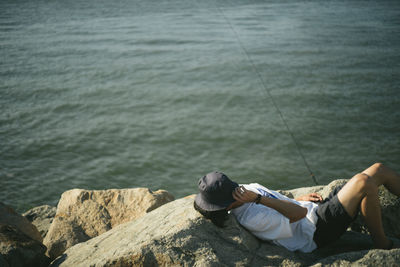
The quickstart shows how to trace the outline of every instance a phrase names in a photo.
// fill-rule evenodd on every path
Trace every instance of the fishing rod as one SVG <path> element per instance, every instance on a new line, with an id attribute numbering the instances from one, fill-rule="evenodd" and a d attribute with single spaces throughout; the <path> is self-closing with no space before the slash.
<path id="1" fill-rule="evenodd" d="M 310 167 L 306 159 L 301 150 L 298 142 L 291 130 L 289 126 L 271 93 L 270 90 L 268 90 L 263 78 L 258 70 L 242 42 L 237 32 L 230 21 L 226 16 L 222 9 L 216 3 L 216 6 L 219 12 L 223 17 L 231 29 L 235 36 L 241 48 L 246 56 L 254 71 L 257 75 L 263 87 L 267 93 L 278 113 L 294 143 L 298 152 L 302 159 L 311 177 L 316 185 L 318 185 L 318 183 L 315 176 Z"/>

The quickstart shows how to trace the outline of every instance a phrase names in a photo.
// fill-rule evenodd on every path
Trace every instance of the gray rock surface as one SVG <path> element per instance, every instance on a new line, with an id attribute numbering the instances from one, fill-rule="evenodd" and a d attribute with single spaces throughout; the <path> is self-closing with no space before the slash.
<path id="1" fill-rule="evenodd" d="M 133 221 L 122 224 L 86 242 L 75 245 L 54 261 L 51 266 L 195 266 L 342 266 L 372 266 L 384 262 L 392 266 L 399 262 L 400 249 L 396 249 L 388 251 L 372 249 L 372 243 L 368 235 L 350 230 L 337 241 L 331 245 L 308 254 L 296 252 L 290 252 L 283 248 L 259 240 L 238 224 L 233 217 L 229 217 L 225 228 L 219 228 L 215 226 L 208 220 L 203 218 L 193 207 L 194 196 L 189 196 L 169 203 Z M 291 196 L 296 196 L 316 191 L 326 197 L 332 189 L 346 182 L 345 180 L 337 180 L 324 187 L 305 188 L 281 192 Z M 389 201 L 392 208 L 399 214 L 399 210 Z M 394 228 L 394 235 L 398 234 Z"/>
<path id="2" fill-rule="evenodd" d="M 43 205 L 41 206 L 35 207 L 29 210 L 22 214 L 25 218 L 26 218 L 34 225 L 35 225 L 38 230 L 43 238 L 45 237 L 55 216 L 56 212 L 56 207 L 51 206 L 47 205 Z"/>
<path id="3" fill-rule="evenodd" d="M 344 266 L 342 267 L 351 266 L 400 266 L 400 249 L 394 249 L 389 251 L 383 250 L 373 249 L 375 250 L 365 250 L 361 251 L 349 252 L 328 257 L 323 259 L 311 266 L 314 267 L 331 267 Z"/>
<path id="4" fill-rule="evenodd" d="M 135 188 L 131 189 L 90 190 L 75 189 L 64 192 L 62 195 L 58 205 L 55 217 L 44 240 L 44 244 L 48 247 L 47 254 L 53 259 L 61 254 L 68 248 L 74 245 L 85 241 L 104 233 L 120 224 L 136 219 L 166 203 L 174 200 L 173 196 L 164 190 L 160 190 L 153 192 L 146 188 Z"/>
<path id="5" fill-rule="evenodd" d="M 65 253 L 53 262 L 52 266 L 158 266 L 231 266 L 235 265 L 244 266 L 276 265 L 293 266 L 300 265 L 306 261 L 304 257 L 268 243 L 261 242 L 238 224 L 234 218 L 230 217 L 225 228 L 218 228 L 209 221 L 203 218 L 193 207 L 194 195 L 167 204 L 134 221 L 119 226 L 97 237 L 69 248 Z"/>
<path id="6" fill-rule="evenodd" d="M 0 224 L 13 226 L 14 227 L 31 238 L 40 242 L 42 242 L 43 239 L 41 235 L 35 226 L 24 217 L 21 215 L 17 213 L 10 207 L 0 202 Z"/>
<path id="7" fill-rule="evenodd" d="M 50 263 L 50 259 L 45 256 L 46 247 L 38 241 L 31 238 L 13 226 L 0 224 L 0 266 L 8 267 L 18 267 L 33 266 L 37 267 L 46 266 Z"/>

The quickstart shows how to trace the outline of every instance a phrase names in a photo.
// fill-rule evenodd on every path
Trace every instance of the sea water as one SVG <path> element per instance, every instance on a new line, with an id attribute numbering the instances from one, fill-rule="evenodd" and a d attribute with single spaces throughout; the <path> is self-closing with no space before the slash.
<path id="1" fill-rule="evenodd" d="M 347 178 L 380 160 L 400 172 L 400 1 L 312 0 L 308 1 L 146 0 L 1 0 L 0 8 L 0 200 L 21 211 L 40 204 L 56 205 L 61 193 L 72 188 L 97 189 L 147 187 L 153 190 L 166 189 L 178 198 L 196 192 L 198 179 L 208 172 L 219 169 L 239 183 L 257 182 L 273 189 L 285 189 L 315 185 L 310 173 L 314 174 L 319 184 L 328 184 L 332 179 Z"/>

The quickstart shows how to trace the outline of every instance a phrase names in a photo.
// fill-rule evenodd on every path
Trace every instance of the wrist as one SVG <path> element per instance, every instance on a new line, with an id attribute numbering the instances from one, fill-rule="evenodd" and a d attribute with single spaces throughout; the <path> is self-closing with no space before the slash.
<path id="1" fill-rule="evenodd" d="M 257 196 L 254 202 L 257 204 L 259 204 L 261 200 L 262 196 L 261 194 L 257 194 Z"/>

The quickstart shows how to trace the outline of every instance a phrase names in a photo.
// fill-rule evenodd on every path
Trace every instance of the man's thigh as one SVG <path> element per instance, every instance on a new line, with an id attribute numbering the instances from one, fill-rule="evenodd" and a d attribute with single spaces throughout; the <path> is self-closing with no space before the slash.
<path id="1" fill-rule="evenodd" d="M 350 217 L 355 217 L 359 210 L 360 203 L 365 194 L 362 188 L 365 188 L 365 184 L 368 183 L 369 176 L 365 174 L 359 173 L 361 174 L 357 174 L 347 182 L 343 188 L 337 194 L 339 202 L 340 202 Z"/>
<path id="2" fill-rule="evenodd" d="M 336 194 L 323 203 L 319 205 L 317 212 L 317 216 L 318 218 L 316 226 L 316 230 L 314 236 L 314 240 L 319 248 L 332 242 L 336 240 L 346 231 L 350 224 L 356 217 L 350 217 L 345 209 L 338 199 L 338 195 Z"/>

